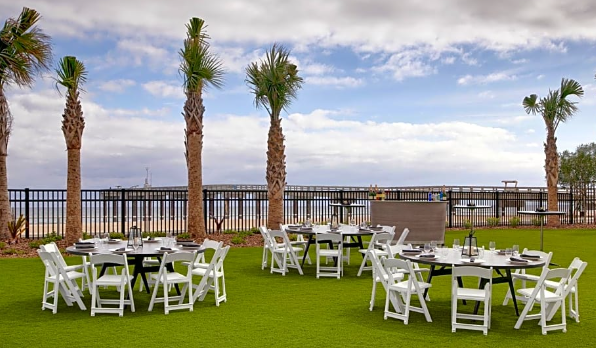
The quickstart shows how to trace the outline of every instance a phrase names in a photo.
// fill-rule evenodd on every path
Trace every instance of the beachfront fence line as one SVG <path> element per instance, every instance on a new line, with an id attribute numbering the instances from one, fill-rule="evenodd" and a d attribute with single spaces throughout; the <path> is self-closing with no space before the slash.
<path id="1" fill-rule="evenodd" d="M 136 226 L 147 232 L 170 232 L 178 234 L 187 232 L 187 191 L 183 189 L 144 189 L 81 190 L 83 231 L 91 235 L 107 232 L 127 233 L 129 227 Z M 475 226 L 486 226 L 497 222 L 501 226 L 509 226 L 512 219 L 519 218 L 519 225 L 537 224 L 536 217 L 516 214 L 521 210 L 532 210 L 546 206 L 547 194 L 545 188 L 518 188 L 514 189 L 459 187 L 446 190 L 447 214 L 446 227 L 466 227 L 472 218 Z M 299 223 L 309 218 L 316 223 L 327 223 L 333 214 L 338 214 L 341 221 L 352 221 L 358 223 L 369 220 L 370 205 L 368 188 L 300 187 L 285 191 L 284 214 L 284 223 Z M 204 189 L 204 215 L 208 234 L 219 233 L 228 230 L 246 230 L 267 224 L 267 191 L 262 189 L 231 189 L 216 187 Z M 21 213 L 28 221 L 25 238 L 42 238 L 52 233 L 64 236 L 66 217 L 66 189 L 9 189 L 9 194 L 13 216 L 18 217 Z M 585 223 L 594 223 L 594 210 L 596 206 L 596 197 L 594 190 L 582 195 L 581 210 L 575 209 L 580 205 L 572 191 L 560 190 L 559 195 L 559 210 L 569 212 L 561 218 L 562 224 Z M 431 190 L 438 194 L 439 190 L 428 187 L 386 189 L 386 200 L 401 201 L 426 201 Z M 468 211 L 453 209 L 455 204 L 491 205 L 490 209 L 476 210 L 471 217 Z M 338 202 L 361 204 L 365 207 L 345 209 L 329 206 Z"/>

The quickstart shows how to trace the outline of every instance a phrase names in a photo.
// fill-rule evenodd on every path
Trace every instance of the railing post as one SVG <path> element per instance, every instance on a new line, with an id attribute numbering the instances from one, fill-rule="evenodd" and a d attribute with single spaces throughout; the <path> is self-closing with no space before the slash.
<path id="1" fill-rule="evenodd" d="M 203 196 L 202 194 L 203 202 L 203 214 L 205 227 L 206 231 L 205 231 L 208 235 L 208 229 L 207 225 L 209 220 L 208 219 L 208 206 L 206 196 L 207 198 L 207 189 L 203 189 Z"/>
<path id="2" fill-rule="evenodd" d="M 125 237 L 126 227 L 126 223 L 125 219 L 126 207 L 125 193 L 125 189 L 121 189 L 121 215 L 121 232 Z"/>
<path id="3" fill-rule="evenodd" d="M 499 201 L 499 191 L 495 191 L 495 218 L 499 218 L 500 216 L 499 212 L 500 208 Z"/>
<path id="4" fill-rule="evenodd" d="M 574 222 L 574 210 L 573 193 L 573 189 L 574 188 L 570 187 L 569 204 L 569 214 L 570 218 L 569 220 L 569 224 L 573 224 Z"/>
<path id="5" fill-rule="evenodd" d="M 25 238 L 28 239 L 30 238 L 29 232 L 30 234 L 29 225 L 29 188 L 25 188 L 25 218 L 26 222 L 25 229 Z"/>
<path id="6" fill-rule="evenodd" d="M 452 210 L 453 212 L 452 205 L 452 190 L 449 190 L 448 193 L 448 227 L 451 228 L 453 227 Z"/>
<path id="7" fill-rule="evenodd" d="M 339 210 L 339 222 L 343 223 L 344 221 L 343 216 L 343 212 L 344 208 L 338 208 Z M 341 190 L 339 192 L 339 203 L 342 204 L 343 204 L 344 200 L 344 192 L 345 191 Z"/>

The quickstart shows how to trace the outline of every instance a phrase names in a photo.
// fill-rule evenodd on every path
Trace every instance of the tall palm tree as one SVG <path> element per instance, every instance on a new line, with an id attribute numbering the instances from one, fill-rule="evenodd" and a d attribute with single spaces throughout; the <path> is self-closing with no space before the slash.
<path id="1" fill-rule="evenodd" d="M 253 62 L 246 69 L 246 82 L 255 97 L 254 101 L 257 108 L 261 106 L 266 109 L 270 117 L 270 125 L 267 143 L 267 165 L 266 176 L 268 191 L 268 212 L 267 227 L 273 229 L 278 229 L 283 220 L 283 202 L 286 179 L 285 146 L 280 114 L 282 110 L 286 110 L 296 96 L 304 80 L 298 76 L 298 67 L 289 60 L 290 51 L 281 45 L 274 44 L 266 54 L 266 58 L 259 63 Z"/>
<path id="2" fill-rule="evenodd" d="M 13 84 L 20 87 L 32 87 L 35 74 L 48 69 L 51 61 L 51 52 L 50 37 L 44 34 L 36 25 L 41 17 L 37 11 L 24 7 L 17 18 L 8 18 L 0 31 L 0 238 L 6 239 L 8 235 L 7 224 L 10 219 L 11 212 L 8 191 L 8 182 L 6 162 L 8 144 L 13 119 L 4 93 L 5 88 Z"/>
<path id="3" fill-rule="evenodd" d="M 194 238 L 206 236 L 205 220 L 203 215 L 202 170 L 203 124 L 204 109 L 202 94 L 205 87 L 210 85 L 220 89 L 223 85 L 223 79 L 224 71 L 219 57 L 211 53 L 208 41 L 209 37 L 206 33 L 206 26 L 204 20 L 194 16 L 186 26 L 187 30 L 187 37 L 184 41 L 184 46 L 179 52 L 181 59 L 180 72 L 184 79 L 184 90 L 187 98 L 184 105 L 183 114 L 186 123 L 185 136 L 186 158 L 188 170 L 188 232 Z"/>
<path id="4" fill-rule="evenodd" d="M 568 79 L 562 78 L 560 89 L 556 90 L 549 90 L 548 95 L 538 100 L 537 94 L 533 94 L 523 99 L 523 107 L 528 114 L 540 114 L 545 123 L 547 133 L 546 142 L 544 143 L 545 159 L 545 170 L 547 183 L 548 197 L 548 210 L 558 210 L 558 203 L 557 190 L 559 167 L 559 159 L 557 149 L 555 133 L 560 123 L 563 123 L 570 119 L 577 110 L 577 102 L 568 101 L 568 97 L 574 96 L 582 97 L 584 92 L 580 84 L 572 79 Z M 553 215 L 548 217 L 548 226 L 558 226 L 560 222 L 559 216 Z"/>
<path id="5" fill-rule="evenodd" d="M 62 122 L 62 129 L 66 143 L 68 160 L 67 181 L 66 224 L 66 239 L 68 244 L 75 242 L 82 236 L 81 207 L 81 180 L 80 153 L 82 142 L 82 137 L 85 124 L 79 96 L 82 90 L 81 85 L 86 82 L 87 72 L 83 63 L 72 56 L 66 56 L 60 60 L 57 69 L 56 88 L 59 84 L 67 89 L 66 96 L 66 105 L 64 111 Z"/>

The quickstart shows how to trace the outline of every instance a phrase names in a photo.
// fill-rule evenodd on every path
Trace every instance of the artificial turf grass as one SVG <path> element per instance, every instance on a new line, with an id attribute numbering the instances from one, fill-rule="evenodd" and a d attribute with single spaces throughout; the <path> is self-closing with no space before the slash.
<path id="1" fill-rule="evenodd" d="M 163 304 L 157 304 L 152 312 L 147 312 L 150 296 L 135 289 L 134 295 L 137 312 L 126 310 L 123 318 L 103 313 L 93 317 L 75 307 L 67 307 L 61 299 L 57 315 L 40 310 L 43 285 L 43 266 L 39 259 L 0 259 L 0 305 L 1 345 L 9 348 L 29 344 L 36 346 L 122 346 L 141 345 L 146 347 L 169 346 L 211 346 L 218 347 L 241 346 L 298 346 L 302 347 L 412 345 L 421 344 L 436 347 L 478 344 L 500 347 L 519 347 L 536 343 L 545 346 L 591 346 L 595 335 L 596 294 L 592 289 L 596 283 L 594 268 L 594 230 L 545 230 L 545 249 L 554 251 L 553 261 L 566 268 L 575 255 L 590 263 L 580 279 L 580 324 L 568 318 L 567 334 L 557 331 L 542 336 L 537 321 L 526 321 L 519 331 L 512 328 L 517 320 L 511 301 L 508 306 L 501 306 L 507 288 L 505 284 L 494 285 L 492 308 L 492 326 L 487 337 L 478 332 L 463 330 L 451 334 L 450 321 L 450 276 L 433 277 L 428 306 L 434 322 L 428 324 L 421 313 L 411 313 L 409 326 L 395 319 L 383 320 L 384 290 L 379 285 L 374 311 L 368 310 L 372 282 L 369 271 L 356 278 L 361 258 L 360 253 L 351 252 L 351 265 L 345 267 L 345 276 L 340 280 L 332 278 L 315 279 L 315 265 L 305 265 L 303 277 L 292 269 L 285 277 L 260 268 L 262 248 L 233 248 L 225 261 L 228 302 L 215 307 L 213 294 L 208 295 L 204 302 L 196 302 L 193 312 L 182 310 L 163 315 Z M 532 249 L 539 248 L 540 238 L 538 229 L 489 229 L 477 231 L 478 244 L 487 246 L 490 240 L 496 240 L 498 249 L 515 244 Z M 447 246 L 456 238 L 463 240 L 466 231 L 449 231 L 446 237 Z M 90 294 L 83 300 L 90 308 Z M 67 258 L 67 262 L 78 262 L 79 258 Z M 314 262 L 314 249 L 310 255 Z"/>

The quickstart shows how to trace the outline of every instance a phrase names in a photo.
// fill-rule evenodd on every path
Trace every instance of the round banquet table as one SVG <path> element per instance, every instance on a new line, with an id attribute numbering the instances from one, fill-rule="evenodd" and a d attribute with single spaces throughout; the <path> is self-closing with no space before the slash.
<path id="1" fill-rule="evenodd" d="M 315 238 L 316 234 L 331 233 L 339 233 L 343 236 L 349 236 L 352 242 L 343 242 L 343 247 L 350 247 L 348 248 L 356 247 L 360 249 L 365 249 L 363 244 L 362 237 L 363 236 L 371 235 L 377 232 L 381 232 L 381 230 L 361 229 L 357 226 L 341 225 L 337 231 L 331 231 L 329 225 L 313 225 L 310 229 L 308 228 L 300 227 L 300 225 L 283 225 L 284 230 L 289 233 L 302 234 L 308 237 L 301 266 L 304 266 L 310 245 L 316 243 Z"/>
<path id="2" fill-rule="evenodd" d="M 430 269 L 427 280 L 429 284 L 434 276 L 447 275 L 451 275 L 451 266 L 473 266 L 487 268 L 491 267 L 496 271 L 499 276 L 492 279 L 493 284 L 508 283 L 511 292 L 515 310 L 519 317 L 519 312 L 517 303 L 511 274 L 511 270 L 543 267 L 545 264 L 545 260 L 529 260 L 525 263 L 510 262 L 508 256 L 487 250 L 484 253 L 483 262 L 479 263 L 474 263 L 464 262 L 469 259 L 467 256 L 461 257 L 461 251 L 448 248 L 449 251 L 447 256 L 441 256 L 440 250 L 434 254 L 438 257 L 434 259 L 419 257 L 420 254 L 413 254 L 400 252 L 399 257 L 416 263 L 430 265 Z M 462 286 L 462 280 L 458 279 L 460 286 Z M 481 282 L 480 289 L 485 285 Z M 428 290 L 426 288 L 425 297 Z"/>
<path id="3" fill-rule="evenodd" d="M 532 215 L 539 216 L 540 218 L 540 250 L 543 251 L 543 216 L 552 215 L 563 215 L 567 213 L 563 211 L 518 211 L 519 214 L 526 215 Z"/>
<path id="4" fill-rule="evenodd" d="M 136 251 L 130 251 L 125 253 L 129 259 L 133 259 L 133 278 L 131 281 L 131 287 L 133 289 L 138 276 L 140 275 L 144 284 L 147 293 L 151 293 L 145 273 L 159 271 L 159 266 L 146 266 L 142 264 L 145 257 L 156 257 L 160 263 L 164 252 L 157 250 L 162 246 L 159 239 L 154 242 L 150 242 L 143 240 L 143 246 Z M 73 245 L 66 248 L 66 252 L 73 255 L 78 255 L 85 256 L 93 254 L 112 253 L 111 249 L 117 249 L 127 247 L 127 241 L 120 241 L 118 242 L 110 242 L 106 244 L 100 244 L 100 246 L 95 248 L 77 248 Z M 202 248 L 184 248 L 177 246 L 173 252 L 193 252 L 202 253 L 206 250 Z M 174 270 L 172 264 L 166 264 L 168 271 L 173 272 Z M 99 275 L 103 275 L 107 267 L 105 264 Z"/>

